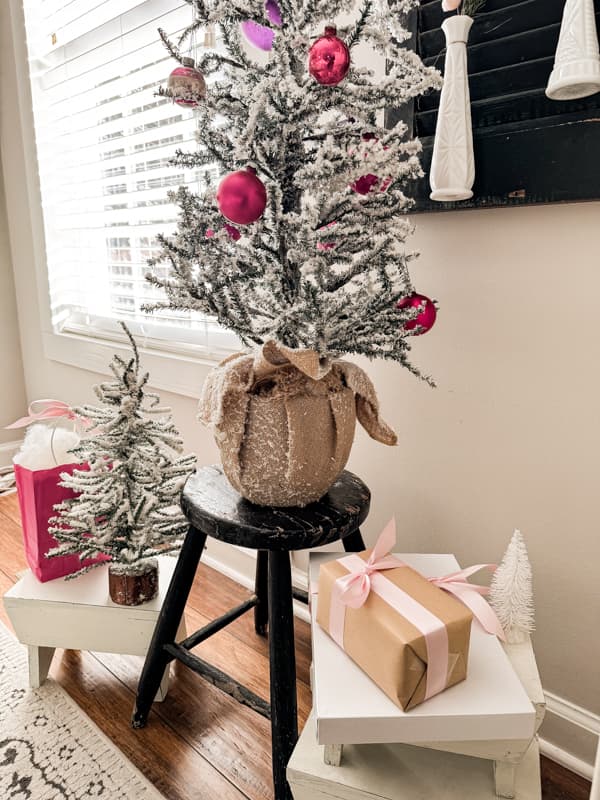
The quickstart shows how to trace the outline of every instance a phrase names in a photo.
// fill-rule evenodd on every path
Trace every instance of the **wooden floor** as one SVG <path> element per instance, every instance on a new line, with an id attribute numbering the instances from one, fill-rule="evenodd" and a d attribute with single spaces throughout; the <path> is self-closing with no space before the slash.
<path id="1" fill-rule="evenodd" d="M 154 705 L 147 729 L 132 731 L 129 722 L 136 683 L 141 667 L 141 658 L 73 651 L 57 651 L 50 673 L 105 733 L 169 800 L 272 800 L 269 723 L 177 663 L 166 702 Z M 254 634 L 252 615 L 247 614 L 194 651 L 241 681 L 268 701 L 268 642 Z M 195 630 L 247 597 L 247 592 L 236 583 L 203 565 L 199 571 L 186 609 L 187 631 Z M 0 497 L 0 594 L 4 594 L 25 567 L 16 494 Z M 588 800 L 590 786 L 586 781 L 543 759 L 544 800 Z M 309 685 L 310 641 L 308 624 L 295 620 L 300 726 L 304 723 L 312 705 Z M 0 603 L 0 619 L 10 628 L 4 609 Z"/>

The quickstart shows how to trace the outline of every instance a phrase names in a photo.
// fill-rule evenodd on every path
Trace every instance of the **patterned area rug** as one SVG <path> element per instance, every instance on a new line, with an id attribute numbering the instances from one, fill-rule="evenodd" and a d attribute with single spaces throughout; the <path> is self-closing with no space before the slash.
<path id="1" fill-rule="evenodd" d="M 48 679 L 40 689 L 29 689 L 26 649 L 0 624 L 0 799 L 5 800 L 81 800 L 92 798 L 103 800 L 165 800 L 157 791 L 116 748 L 58 684 Z"/>

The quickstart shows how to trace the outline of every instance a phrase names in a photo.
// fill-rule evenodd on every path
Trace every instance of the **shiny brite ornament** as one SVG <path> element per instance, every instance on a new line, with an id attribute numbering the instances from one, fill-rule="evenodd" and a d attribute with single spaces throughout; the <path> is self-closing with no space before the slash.
<path id="1" fill-rule="evenodd" d="M 223 229 L 227 232 L 229 236 L 232 240 L 237 241 L 241 238 L 241 234 L 239 230 L 233 226 L 228 224 L 224 224 Z M 215 235 L 215 231 L 212 229 L 207 229 L 205 235 L 206 238 L 213 238 Z"/>
<path id="2" fill-rule="evenodd" d="M 337 85 L 347 76 L 350 66 L 350 52 L 346 44 L 336 36 L 336 26 L 327 26 L 323 35 L 313 43 L 309 51 L 309 72 L 319 84 L 326 85 Z"/>
<path id="3" fill-rule="evenodd" d="M 247 20 L 240 24 L 241 31 L 247 41 L 252 45 L 264 51 L 271 51 L 275 36 L 275 31 L 270 27 L 262 25 L 251 20 Z M 279 6 L 274 0 L 268 0 L 265 4 L 265 9 L 266 15 L 271 24 L 281 28 L 282 22 L 282 18 Z"/>
<path id="4" fill-rule="evenodd" d="M 423 308 L 415 319 L 407 322 L 403 326 L 406 331 L 413 331 L 418 327 L 421 329 L 415 331 L 415 335 L 419 335 L 428 332 L 433 326 L 436 320 L 437 314 L 437 310 L 433 301 L 424 295 L 416 293 L 413 293 L 397 302 L 397 309 L 402 310 L 408 308 Z"/>
<path id="5" fill-rule="evenodd" d="M 217 200 L 220 211 L 227 220 L 239 225 L 246 225 L 257 221 L 264 213 L 267 203 L 267 191 L 261 180 L 257 177 L 255 168 L 247 167 L 246 169 L 234 172 L 224 178 L 219 185 L 217 192 Z"/>
<path id="6" fill-rule="evenodd" d="M 370 191 L 380 185 L 380 191 L 385 191 L 391 183 L 391 178 L 387 177 L 381 182 L 379 177 L 371 173 L 369 173 L 357 179 L 351 186 L 352 190 L 361 195 L 367 195 Z M 366 133 L 362 135 L 363 141 L 379 141 L 374 133 Z"/>
<path id="7" fill-rule="evenodd" d="M 167 85 L 170 95 L 175 103 L 181 106 L 192 108 L 198 106 L 198 99 L 206 97 L 206 84 L 203 74 L 195 67 L 195 63 L 193 59 L 187 57 L 182 59 L 182 65 L 173 70 L 169 76 Z"/>

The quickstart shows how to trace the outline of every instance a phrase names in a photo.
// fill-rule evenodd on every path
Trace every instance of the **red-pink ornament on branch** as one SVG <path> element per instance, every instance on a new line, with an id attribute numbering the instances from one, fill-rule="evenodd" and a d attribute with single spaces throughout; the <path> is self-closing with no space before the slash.
<path id="1" fill-rule="evenodd" d="M 361 195 L 367 195 L 373 189 L 380 185 L 380 191 L 383 192 L 387 189 L 391 182 L 391 177 L 387 177 L 381 182 L 379 177 L 369 172 L 355 181 L 351 186 L 354 191 Z M 373 133 L 364 133 L 362 136 L 363 141 L 378 141 L 378 137 Z M 365 158 L 368 156 L 365 152 Z M 388 149 L 386 146 L 384 150 Z"/>
<path id="2" fill-rule="evenodd" d="M 217 200 L 220 211 L 226 219 L 236 224 L 245 225 L 255 222 L 261 217 L 265 210 L 267 203 L 267 191 L 261 180 L 257 177 L 255 168 L 248 167 L 244 170 L 239 170 L 225 177 L 220 183 L 217 193 Z"/>
<path id="3" fill-rule="evenodd" d="M 181 106 L 192 108 L 198 106 L 198 100 L 206 97 L 206 84 L 203 74 L 195 67 L 195 63 L 193 59 L 187 57 L 182 59 L 182 65 L 173 70 L 169 76 L 167 86 L 170 95 L 175 103 Z"/>
<path id="4" fill-rule="evenodd" d="M 327 26 L 323 35 L 314 42 L 309 51 L 309 72 L 319 84 L 326 85 L 337 85 L 347 76 L 350 66 L 350 52 L 346 44 L 336 35 L 337 31 L 335 26 Z"/>
<path id="5" fill-rule="evenodd" d="M 436 320 L 437 314 L 437 310 L 433 301 L 424 295 L 416 293 L 415 292 L 397 302 L 397 308 L 401 310 L 409 308 L 420 308 L 421 310 L 415 319 L 407 322 L 403 326 L 406 331 L 414 331 L 418 326 L 419 330 L 416 330 L 415 335 L 426 333 L 432 328 Z"/>
<path id="6" fill-rule="evenodd" d="M 317 249 L 321 251 L 328 251 L 335 248 L 338 244 L 335 242 L 323 242 L 319 241 L 317 244 Z M 334 220 L 319 230 L 324 230 L 327 228 L 331 228 L 337 224 Z"/>
<path id="7" fill-rule="evenodd" d="M 247 20 L 240 24 L 241 31 L 247 41 L 252 45 L 264 51 L 271 51 L 275 36 L 275 31 L 270 27 L 263 25 L 251 20 Z M 265 9 L 266 15 L 271 24 L 281 28 L 282 22 L 281 10 L 275 0 L 268 0 L 265 4 Z"/>
<path id="8" fill-rule="evenodd" d="M 239 230 L 233 226 L 226 223 L 223 227 L 227 232 L 229 236 L 232 240 L 237 241 L 241 238 L 241 234 Z M 215 235 L 215 231 L 212 229 L 207 229 L 205 235 L 206 238 L 213 238 Z"/>

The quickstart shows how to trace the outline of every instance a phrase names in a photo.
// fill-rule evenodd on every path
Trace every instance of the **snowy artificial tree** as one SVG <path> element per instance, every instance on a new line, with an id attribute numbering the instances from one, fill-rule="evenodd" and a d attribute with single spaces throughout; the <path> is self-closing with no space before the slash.
<path id="1" fill-rule="evenodd" d="M 408 183 L 422 174 L 419 160 L 420 146 L 402 121 L 388 130 L 381 126 L 384 108 L 402 106 L 440 83 L 438 74 L 405 45 L 409 35 L 400 21 L 416 4 L 415 0 L 364 0 L 352 25 L 336 30 L 331 23 L 350 6 L 340 0 L 189 0 L 195 20 L 177 42 L 160 33 L 174 59 L 188 64 L 191 39 L 199 29 L 216 27 L 223 48 L 202 53 L 195 66 L 209 82 L 206 92 L 197 98 L 198 150 L 190 153 L 177 151 L 172 164 L 196 170 L 216 164 L 223 178 L 217 186 L 207 171 L 202 194 L 183 185 L 173 196 L 181 211 L 176 234 L 159 236 L 161 252 L 151 265 L 148 281 L 166 292 L 166 300 L 145 308 L 191 310 L 207 314 L 238 335 L 250 352 L 209 378 L 205 391 L 212 399 L 201 406 L 201 419 L 213 425 L 221 452 L 252 448 L 239 425 L 225 421 L 225 407 L 234 405 L 247 430 L 252 427 L 253 398 L 266 391 L 264 378 L 269 377 L 271 398 L 292 393 L 288 382 L 283 388 L 281 373 L 300 372 L 295 394 L 313 396 L 314 384 L 327 378 L 326 395 L 339 395 L 342 388 L 357 383 L 336 368 L 345 353 L 392 360 L 420 375 L 408 359 L 410 336 L 427 331 L 436 315 L 434 303 L 415 292 L 407 268 L 414 255 L 404 248 L 413 226 L 406 213 L 412 203 L 405 193 Z M 289 505 L 316 499 L 323 486 L 285 496 L 283 472 L 288 484 L 300 457 L 288 454 L 279 471 L 257 458 L 250 474 L 239 454 L 226 470 L 232 483 L 255 502 Z M 356 391 L 356 414 L 347 411 L 348 431 L 357 417 L 373 437 L 392 445 L 396 437 L 371 431 L 365 419 L 378 418 L 377 402 L 370 386 L 367 399 Z M 356 45 L 364 42 L 385 56 L 388 73 L 379 75 L 355 62 Z M 248 24 L 270 54 L 260 64 L 248 51 L 242 31 L 248 36 Z M 334 465 L 325 489 L 342 469 L 346 446 L 327 456 Z M 259 471 L 274 491 L 253 492 L 247 484 L 257 480 Z M 230 404 L 227 393 L 234 385 L 249 396 Z M 305 473 L 316 474 L 320 467 L 307 463 Z M 288 406 L 285 433 L 293 427 Z M 297 488 L 305 479 L 304 473 L 295 479 Z M 335 412 L 328 406 L 324 413 L 333 419 Z"/>
<path id="2" fill-rule="evenodd" d="M 503 627 L 508 643 L 524 642 L 534 629 L 535 623 L 532 582 L 532 571 L 524 539 L 520 531 L 516 529 L 500 565 L 494 574 L 490 588 L 489 601 Z"/>
<path id="3" fill-rule="evenodd" d="M 89 421 L 90 432 L 72 452 L 77 461 L 89 467 L 62 474 L 62 485 L 76 492 L 75 497 L 54 507 L 58 515 L 51 520 L 50 532 L 60 544 L 48 553 L 48 557 L 78 553 L 81 559 L 103 554 L 109 557 L 109 586 L 113 601 L 131 605 L 153 598 L 158 588 L 156 555 L 177 551 L 189 526 L 179 507 L 180 490 L 195 466 L 195 456 L 179 456 L 183 448 L 182 440 L 172 421 L 170 409 L 160 406 L 158 396 L 147 391 L 148 374 L 141 371 L 139 355 L 134 339 L 122 322 L 134 352 L 128 361 L 115 354 L 110 366 L 114 379 L 94 387 L 101 406 L 86 405 L 74 410 L 77 415 Z M 87 571 L 93 567 L 84 567 L 70 578 Z"/>

